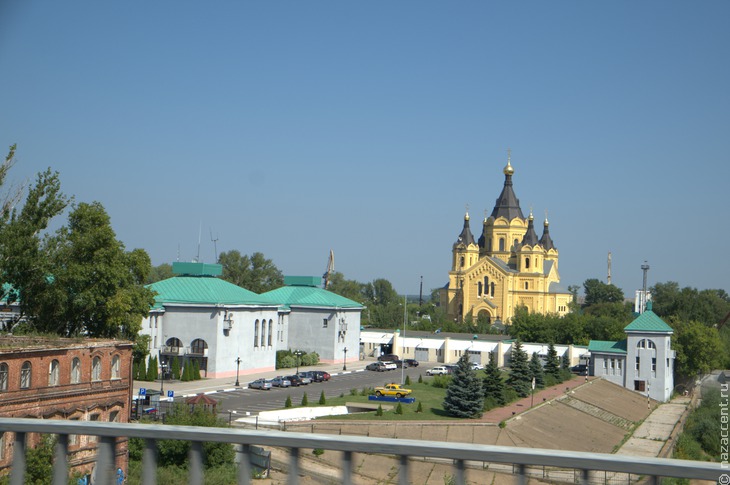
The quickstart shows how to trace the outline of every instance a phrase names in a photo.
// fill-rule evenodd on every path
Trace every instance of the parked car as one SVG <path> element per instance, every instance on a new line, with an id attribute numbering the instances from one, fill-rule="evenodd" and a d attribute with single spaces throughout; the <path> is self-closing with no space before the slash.
<path id="1" fill-rule="evenodd" d="M 382 361 L 384 362 L 380 362 L 385 366 L 385 370 L 394 370 L 398 368 L 397 364 L 395 362 L 389 361 Z"/>
<path id="2" fill-rule="evenodd" d="M 307 374 L 307 372 L 300 372 L 298 375 L 298 376 L 301 380 L 303 385 L 307 385 L 311 383 L 313 381 L 312 380 Z"/>
<path id="3" fill-rule="evenodd" d="M 455 364 L 446 364 L 443 367 L 447 368 L 448 374 L 453 374 L 456 369 L 459 366 Z"/>
<path id="4" fill-rule="evenodd" d="M 382 372 L 386 370 L 386 369 L 385 365 L 381 362 L 372 362 L 366 366 L 366 370 Z"/>
<path id="5" fill-rule="evenodd" d="M 248 384 L 248 387 L 251 389 L 270 390 L 272 387 L 272 383 L 269 381 L 265 379 L 261 378 L 253 381 Z"/>
<path id="6" fill-rule="evenodd" d="M 415 359 L 411 359 L 407 358 L 408 359 L 403 359 L 403 362 L 409 367 L 417 367 L 419 366 L 419 362 Z"/>
<path id="7" fill-rule="evenodd" d="M 331 377 L 330 373 L 329 373 L 325 371 L 312 371 L 312 372 L 316 377 L 316 382 L 318 382 L 329 381 Z"/>
<path id="8" fill-rule="evenodd" d="M 290 380 L 283 376 L 277 376 L 271 380 L 272 386 L 277 387 L 286 388 L 291 386 L 292 384 Z"/>
<path id="9" fill-rule="evenodd" d="M 588 370 L 588 366 L 584 364 L 580 364 L 570 368 L 570 372 L 583 376 L 587 375 Z"/>
<path id="10" fill-rule="evenodd" d="M 302 379 L 297 375 L 289 375 L 291 376 L 286 376 L 285 379 L 289 380 L 291 384 L 291 386 L 296 387 L 303 385 Z"/>
<path id="11" fill-rule="evenodd" d="M 426 374 L 429 376 L 438 375 L 446 375 L 450 373 L 448 369 L 444 366 L 437 366 L 427 370 Z"/>
<path id="12" fill-rule="evenodd" d="M 483 370 L 484 368 L 484 366 L 482 364 L 474 362 L 475 363 L 471 363 L 471 369 L 474 370 Z"/>
<path id="13" fill-rule="evenodd" d="M 399 356 L 395 354 L 384 354 L 378 357 L 378 361 L 389 361 L 391 362 L 400 360 Z"/>

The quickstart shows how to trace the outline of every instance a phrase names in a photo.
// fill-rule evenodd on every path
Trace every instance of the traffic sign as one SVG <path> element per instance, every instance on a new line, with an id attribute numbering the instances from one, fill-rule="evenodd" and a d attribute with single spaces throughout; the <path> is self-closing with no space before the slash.
<path id="1" fill-rule="evenodd" d="M 141 396 L 146 396 L 146 388 L 141 388 L 140 387 L 138 395 L 139 394 Z"/>
<path id="2" fill-rule="evenodd" d="M 172 390 L 168 390 L 167 393 L 167 397 L 170 398 L 174 398 L 174 391 Z"/>

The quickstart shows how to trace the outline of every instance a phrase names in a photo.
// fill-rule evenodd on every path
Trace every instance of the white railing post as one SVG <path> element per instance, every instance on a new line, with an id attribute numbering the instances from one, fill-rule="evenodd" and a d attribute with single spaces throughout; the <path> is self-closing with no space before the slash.
<path id="1" fill-rule="evenodd" d="M 194 485 L 202 485 L 203 481 L 203 456 L 202 442 L 198 441 L 192 441 L 189 456 L 189 484 Z"/>
<path id="2" fill-rule="evenodd" d="M 68 445 L 68 434 L 60 434 L 57 438 L 54 453 L 53 476 L 53 485 L 68 485 L 68 465 L 67 461 Z"/>
<path id="3" fill-rule="evenodd" d="M 142 483 L 145 485 L 157 485 L 157 462 L 156 441 L 153 439 L 144 439 L 144 446 L 142 462 Z"/>
<path id="4" fill-rule="evenodd" d="M 13 446 L 13 457 L 11 473 L 10 485 L 24 485 L 24 478 L 26 467 L 26 433 L 22 432 L 15 432 L 15 440 Z"/>

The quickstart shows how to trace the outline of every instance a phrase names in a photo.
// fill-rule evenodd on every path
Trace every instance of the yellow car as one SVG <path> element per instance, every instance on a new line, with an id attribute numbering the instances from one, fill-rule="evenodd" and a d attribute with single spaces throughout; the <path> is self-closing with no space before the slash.
<path id="1" fill-rule="evenodd" d="M 412 393 L 412 390 L 401 387 L 402 386 L 398 384 L 392 383 L 384 386 L 375 388 L 375 396 L 394 396 L 398 398 L 404 397 Z"/>

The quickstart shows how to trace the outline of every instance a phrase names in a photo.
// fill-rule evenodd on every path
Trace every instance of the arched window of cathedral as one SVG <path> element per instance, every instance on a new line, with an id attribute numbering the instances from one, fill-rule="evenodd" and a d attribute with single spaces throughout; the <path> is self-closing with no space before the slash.
<path id="1" fill-rule="evenodd" d="M 491 284 L 491 297 L 494 297 L 495 291 L 495 284 L 493 281 Z"/>
<path id="2" fill-rule="evenodd" d="M 518 246 L 519 242 L 518 239 L 514 239 L 513 244 L 513 249 L 516 250 Z"/>
<path id="3" fill-rule="evenodd" d="M 526 258 L 525 259 L 525 268 L 528 269 L 530 268 L 530 258 L 528 257 Z"/>
<path id="4" fill-rule="evenodd" d="M 484 279 L 484 285 L 485 293 L 488 293 L 489 291 L 489 280 L 488 276 L 485 276 Z"/>
<path id="5" fill-rule="evenodd" d="M 525 290 L 528 290 L 529 288 L 529 282 L 526 281 L 525 284 Z"/>
<path id="6" fill-rule="evenodd" d="M 500 238 L 499 243 L 499 251 L 504 251 L 505 249 L 505 240 L 504 238 Z"/>
<path id="7" fill-rule="evenodd" d="M 478 296 L 482 296 L 482 282 L 478 282 Z"/>
<path id="8" fill-rule="evenodd" d="M 460 259 L 460 266 L 463 267 L 464 267 L 465 263 L 465 260 L 463 256 Z"/>

